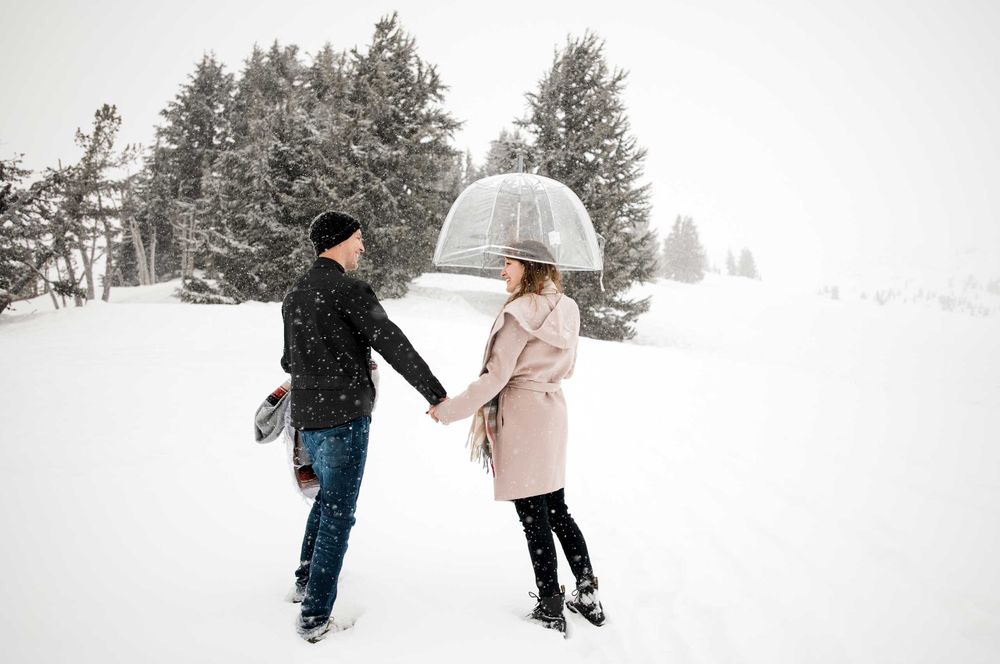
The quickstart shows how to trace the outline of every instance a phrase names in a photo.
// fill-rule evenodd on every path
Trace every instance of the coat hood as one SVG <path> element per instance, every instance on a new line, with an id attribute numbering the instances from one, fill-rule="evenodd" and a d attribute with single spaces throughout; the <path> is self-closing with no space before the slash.
<path id="1" fill-rule="evenodd" d="M 539 295 L 528 295 L 520 297 L 506 306 L 502 312 L 512 315 L 525 330 L 538 339 L 557 348 L 566 349 L 575 347 L 578 339 L 580 323 L 578 306 L 574 300 L 562 294 L 549 281 Z"/>

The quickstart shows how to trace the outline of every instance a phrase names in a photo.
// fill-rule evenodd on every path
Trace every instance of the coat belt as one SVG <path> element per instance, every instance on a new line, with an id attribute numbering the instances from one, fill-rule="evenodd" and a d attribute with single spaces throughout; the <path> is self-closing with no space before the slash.
<path id="1" fill-rule="evenodd" d="M 561 388 L 561 382 L 555 382 L 552 383 L 532 381 L 524 379 L 514 379 L 508 382 L 507 387 L 547 393 L 558 392 Z"/>

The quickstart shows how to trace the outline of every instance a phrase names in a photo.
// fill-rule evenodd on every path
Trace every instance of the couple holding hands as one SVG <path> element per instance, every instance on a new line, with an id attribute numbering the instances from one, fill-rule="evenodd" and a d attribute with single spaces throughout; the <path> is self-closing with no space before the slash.
<path id="1" fill-rule="evenodd" d="M 284 338 L 283 369 L 291 375 L 290 421 L 310 457 L 320 487 L 308 519 L 292 599 L 302 603 L 297 629 L 300 636 L 313 644 L 338 627 L 331 616 L 365 466 L 375 387 L 372 374 L 372 347 L 428 401 L 430 417 L 445 424 L 473 416 L 470 440 L 473 457 L 494 470 L 495 500 L 513 502 L 525 534 L 537 586 L 536 603 L 528 618 L 566 634 L 564 606 L 598 626 L 605 620 L 585 539 L 567 508 L 564 497 L 567 426 L 565 401 L 559 383 L 573 373 L 579 329 L 579 313 L 576 303 L 561 292 L 560 273 L 543 243 L 519 242 L 510 248 L 501 276 L 510 295 L 489 333 L 481 374 L 466 390 L 451 399 L 400 329 L 389 318 L 369 285 L 346 274 L 357 268 L 364 246 L 360 221 L 343 212 L 327 211 L 314 218 L 309 231 L 318 259 L 285 296 L 282 307 Z M 566 601 L 558 579 L 554 532 L 576 579 L 576 588 Z"/>

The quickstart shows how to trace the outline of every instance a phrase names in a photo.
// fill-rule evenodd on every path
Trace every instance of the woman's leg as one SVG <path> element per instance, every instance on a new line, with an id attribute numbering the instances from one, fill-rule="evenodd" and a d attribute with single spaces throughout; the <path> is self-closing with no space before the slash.
<path id="1" fill-rule="evenodd" d="M 575 521 L 568 511 L 565 501 L 563 488 L 544 496 L 547 507 L 547 516 L 550 526 L 557 537 L 576 579 L 578 586 L 582 581 L 593 579 L 593 571 L 586 543 L 582 533 Z"/>
<path id="2" fill-rule="evenodd" d="M 534 496 L 513 501 L 524 530 L 538 590 L 541 597 L 550 597 L 560 594 L 557 571 L 558 566 L 554 541 L 548 517 L 548 509 L 546 496 Z"/>
<path id="3" fill-rule="evenodd" d="M 550 524 L 559 539 L 564 552 L 576 578 L 576 590 L 572 592 L 572 598 L 566 601 L 566 605 L 572 612 L 580 614 L 593 624 L 599 626 L 605 624 L 605 616 L 597 592 L 597 580 L 593 575 L 593 571 L 585 540 L 575 521 L 569 513 L 564 500 L 564 491 L 561 489 L 546 496 Z"/>

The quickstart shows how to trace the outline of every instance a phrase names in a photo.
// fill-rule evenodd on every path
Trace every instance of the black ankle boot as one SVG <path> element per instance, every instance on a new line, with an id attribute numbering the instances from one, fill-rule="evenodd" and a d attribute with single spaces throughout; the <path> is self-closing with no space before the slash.
<path id="1" fill-rule="evenodd" d="M 536 606 L 528 616 L 528 618 L 541 624 L 546 628 L 559 630 L 566 637 L 566 623 L 563 611 L 564 601 L 564 597 L 562 593 L 548 597 L 540 597 L 530 592 L 529 595 L 537 600 Z"/>
<path id="2" fill-rule="evenodd" d="M 572 593 L 573 597 L 565 603 L 569 610 L 582 616 L 595 626 L 602 626 L 606 620 L 598 594 L 598 584 L 596 576 L 578 581 L 576 590 Z"/>

